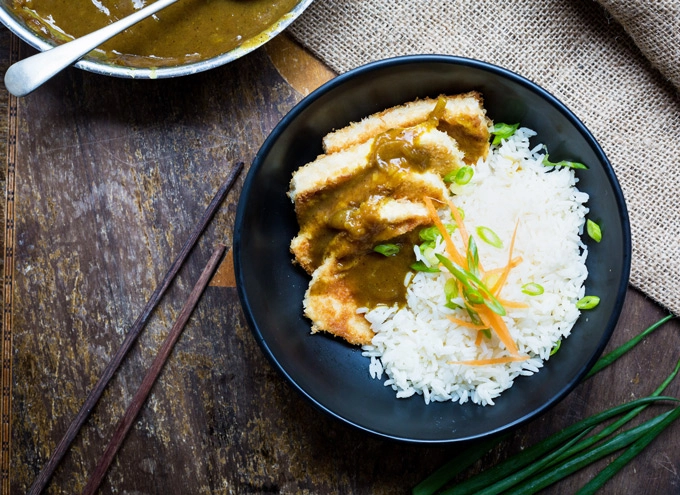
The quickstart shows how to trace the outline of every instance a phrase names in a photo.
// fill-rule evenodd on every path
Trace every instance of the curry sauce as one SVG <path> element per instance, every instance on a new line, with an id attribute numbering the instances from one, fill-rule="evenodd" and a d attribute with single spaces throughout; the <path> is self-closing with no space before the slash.
<path id="1" fill-rule="evenodd" d="M 293 175 L 288 194 L 293 201 L 300 230 L 290 244 L 296 262 L 313 277 L 303 300 L 304 313 L 312 322 L 312 332 L 324 331 L 358 345 L 369 344 L 374 334 L 362 311 L 380 306 L 405 306 L 407 293 L 406 279 L 415 262 L 414 244 L 419 243 L 419 232 L 433 223 L 433 213 L 425 197 L 444 205 L 450 193 L 444 177 L 485 156 L 488 151 L 488 123 L 479 93 L 472 92 L 462 95 L 448 96 L 410 103 L 378 113 L 329 134 L 324 139 L 324 150 L 328 149 L 328 136 L 334 136 L 332 150 L 299 168 Z"/>
<path id="2" fill-rule="evenodd" d="M 101 46 L 96 53 L 109 62 L 135 67 L 157 67 L 172 66 L 205 60 L 229 51 L 237 47 L 275 23 L 295 6 L 300 0 L 181 0 L 133 26 Z M 135 0 L 11 0 L 10 4 L 14 13 L 26 21 L 28 26 L 45 37 L 61 43 L 77 38 L 103 27 L 135 12 L 153 1 Z"/>
<path id="3" fill-rule="evenodd" d="M 412 224 L 406 225 L 402 222 L 387 222 L 381 214 L 381 208 L 389 201 L 408 200 L 418 204 L 424 196 L 441 198 L 443 189 L 440 182 L 421 182 L 421 174 L 431 169 L 441 168 L 441 164 L 435 164 L 428 149 L 420 145 L 420 136 L 437 127 L 438 122 L 435 111 L 429 120 L 415 127 L 389 130 L 376 137 L 373 143 L 369 167 L 333 188 L 329 188 L 296 208 L 301 231 L 310 236 L 312 268 L 318 268 L 327 258 L 337 260 L 337 271 L 361 306 L 374 307 L 379 304 L 404 304 L 406 295 L 404 279 L 415 259 L 413 247 L 419 237 Z M 398 247 L 398 253 L 387 256 L 376 252 L 372 249 L 384 240 Z M 324 283 L 316 283 L 312 291 L 325 291 Z M 415 225 L 423 224 L 422 216 Z"/>

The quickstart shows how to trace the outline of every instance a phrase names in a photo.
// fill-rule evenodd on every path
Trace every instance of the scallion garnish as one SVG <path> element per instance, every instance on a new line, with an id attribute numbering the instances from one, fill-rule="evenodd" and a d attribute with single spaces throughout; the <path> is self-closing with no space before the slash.
<path id="1" fill-rule="evenodd" d="M 441 235 L 437 227 L 434 226 L 424 228 L 419 231 L 419 236 L 422 241 L 435 241 L 436 237 Z"/>
<path id="2" fill-rule="evenodd" d="M 451 302 L 454 299 L 459 296 L 458 285 L 455 278 L 451 278 L 446 281 L 444 287 L 444 291 L 447 302 Z"/>
<path id="3" fill-rule="evenodd" d="M 400 249 L 399 245 L 393 244 L 381 244 L 376 246 L 372 249 L 376 252 L 381 254 L 385 256 L 393 256 L 399 253 Z"/>
<path id="4" fill-rule="evenodd" d="M 680 371 L 680 360 L 669 376 L 647 397 L 622 404 L 579 421 L 470 478 L 441 492 L 450 495 L 489 493 L 533 493 L 618 450 L 626 448 L 624 452 L 581 489 L 578 494 L 592 494 L 638 453 L 658 434 L 680 416 L 680 407 L 676 407 L 634 428 L 622 432 L 618 430 L 634 418 L 648 406 L 659 401 L 679 401 L 675 398 L 660 395 Z M 429 495 L 439 491 L 452 479 L 502 441 L 498 441 L 476 445 L 458 454 L 455 458 L 414 488 L 413 495 Z M 586 379 L 613 362 L 657 328 L 674 317 L 670 314 L 599 360 Z M 619 417 L 614 422 L 607 424 L 608 420 Z M 593 435 L 587 436 L 590 431 L 597 431 Z M 593 430 L 604 424 L 605 428 Z"/>
<path id="5" fill-rule="evenodd" d="M 459 185 L 465 185 L 469 183 L 472 178 L 474 174 L 474 169 L 469 166 L 464 166 L 458 170 L 454 178 L 454 182 Z"/>
<path id="6" fill-rule="evenodd" d="M 544 288 L 539 284 L 532 282 L 522 285 L 521 290 L 524 293 L 531 296 L 535 296 L 540 295 L 544 293 Z"/>
<path id="7" fill-rule="evenodd" d="M 513 135 L 519 127 L 519 123 L 510 125 L 510 124 L 501 123 L 497 123 L 491 128 L 490 132 L 494 137 L 491 145 L 496 145 L 500 144 L 503 139 L 507 139 Z"/>
<path id="8" fill-rule="evenodd" d="M 463 293 L 464 299 L 475 305 L 482 304 L 484 303 L 484 299 L 481 293 L 477 290 L 473 288 L 467 287 L 463 287 Z"/>
<path id="9" fill-rule="evenodd" d="M 498 248 L 503 248 L 503 243 L 499 236 L 491 229 L 487 227 L 483 226 L 478 226 L 476 230 L 479 236 L 483 241 L 492 246 Z"/>
<path id="10" fill-rule="evenodd" d="M 602 236 L 601 227 L 595 222 L 589 219 L 586 222 L 586 229 L 589 236 L 593 240 L 598 243 L 602 240 Z"/>
<path id="11" fill-rule="evenodd" d="M 437 226 L 432 226 L 424 228 L 419 231 L 419 236 L 422 241 L 436 241 L 437 237 L 441 237 L 441 234 Z M 445 227 L 448 233 L 451 234 L 455 231 L 457 225 L 449 224 L 444 224 Z"/>
<path id="12" fill-rule="evenodd" d="M 547 167 L 565 167 L 575 169 L 588 169 L 588 167 L 582 163 L 564 160 L 557 162 L 553 162 L 549 161 L 549 155 L 546 154 L 543 160 L 542 164 Z"/>
<path id="13" fill-rule="evenodd" d="M 477 312 L 469 306 L 466 301 L 465 306 L 465 308 L 472 322 L 477 325 L 481 325 L 483 323 Z"/>
<path id="14" fill-rule="evenodd" d="M 453 170 L 444 175 L 442 179 L 445 183 L 450 183 L 454 181 L 458 172 L 458 170 Z"/>
<path id="15" fill-rule="evenodd" d="M 438 261 L 436 257 L 435 256 L 435 252 L 434 247 L 426 246 L 425 249 L 421 248 L 421 253 L 427 262 L 428 266 L 436 266 L 438 265 Z"/>
<path id="16" fill-rule="evenodd" d="M 619 358 L 637 345 L 640 341 L 673 318 L 673 315 L 668 315 L 652 325 L 639 334 L 628 341 L 600 358 L 586 376 L 586 380 L 604 368 L 612 364 Z"/>
<path id="17" fill-rule="evenodd" d="M 579 309 L 586 310 L 595 308 L 599 304 L 600 300 L 599 296 L 588 295 L 590 296 L 585 296 L 578 301 L 577 300 L 576 307 Z"/>
<path id="18" fill-rule="evenodd" d="M 504 308 L 496 298 L 478 277 L 469 271 L 460 267 L 447 258 L 437 253 L 436 255 L 441 264 L 461 282 L 463 286 L 464 297 L 473 305 L 482 303 L 495 313 L 504 317 L 506 313 Z"/>
<path id="19" fill-rule="evenodd" d="M 416 261 L 416 262 L 410 265 L 410 268 L 416 271 L 419 271 L 429 273 L 436 273 L 440 271 L 439 269 L 435 267 L 431 267 L 425 264 L 424 262 L 420 261 Z"/>
<path id="20" fill-rule="evenodd" d="M 560 348 L 561 347 L 562 339 L 558 340 L 554 347 L 551 349 L 550 356 L 554 355 Z"/>
<path id="21" fill-rule="evenodd" d="M 466 254 L 468 267 L 471 273 L 478 277 L 480 276 L 479 263 L 479 256 L 477 246 L 474 237 L 470 236 L 469 239 L 467 252 Z"/>

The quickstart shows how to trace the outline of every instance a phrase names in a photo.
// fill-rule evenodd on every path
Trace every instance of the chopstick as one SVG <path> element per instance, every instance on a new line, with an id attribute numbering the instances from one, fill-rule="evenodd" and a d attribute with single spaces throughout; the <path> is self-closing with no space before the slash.
<path id="1" fill-rule="evenodd" d="M 230 190 L 243 167 L 243 162 L 238 162 L 232 169 L 227 177 L 218 190 L 158 287 L 154 291 L 137 320 L 133 324 L 118 350 L 104 370 L 98 381 L 87 397 L 81 408 L 55 449 L 52 455 L 34 481 L 26 495 L 38 495 L 43 491 L 63 457 L 101 396 L 105 388 L 120 365 L 125 356 L 147 323 L 150 317 L 177 274 L 202 233 Z"/>
<path id="2" fill-rule="evenodd" d="M 180 313 L 177 320 L 168 334 L 152 364 L 117 427 L 106 449 L 84 489 L 81 495 L 93 495 L 99 486 L 124 439 L 144 403 L 162 368 L 173 348 L 205 288 L 223 256 L 226 246 L 220 244 L 214 251 L 209 261 L 191 292 Z"/>

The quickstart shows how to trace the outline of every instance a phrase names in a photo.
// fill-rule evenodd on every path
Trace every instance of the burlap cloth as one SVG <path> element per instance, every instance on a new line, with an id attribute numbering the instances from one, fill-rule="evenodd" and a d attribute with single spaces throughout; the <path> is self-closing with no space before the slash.
<path id="1" fill-rule="evenodd" d="M 399 55 L 423 53 L 451 54 L 483 60 L 512 70 L 544 87 L 569 107 L 592 131 L 612 163 L 625 194 L 631 222 L 633 251 L 631 284 L 675 313 L 680 313 L 680 0 L 401 0 L 316 0 L 289 29 L 292 35 L 333 69 L 341 73 L 371 61 Z"/>

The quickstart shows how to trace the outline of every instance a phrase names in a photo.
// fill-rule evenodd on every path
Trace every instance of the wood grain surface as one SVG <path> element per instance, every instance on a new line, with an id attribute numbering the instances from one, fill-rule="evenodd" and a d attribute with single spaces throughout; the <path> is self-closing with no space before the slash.
<path id="1" fill-rule="evenodd" d="M 294 104 L 333 74 L 284 35 L 266 47 L 228 65 L 209 72 L 171 80 L 141 81 L 114 79 L 70 68 L 24 100 L 9 99 L 4 88 L 0 89 L 1 125 L 0 153 L 11 162 L 16 178 L 6 182 L 5 204 L 12 204 L 13 237 L 6 237 L 5 260 L 11 254 L 10 284 L 5 280 L 3 332 L 3 381 L 8 378 L 9 401 L 1 413 L 8 426 L 2 430 L 2 494 L 26 492 L 77 411 L 226 174 L 231 164 L 244 160 L 247 168 L 265 137 Z M 100 494 L 181 494 L 322 493 L 403 494 L 465 446 L 418 446 L 377 439 L 332 420 L 304 401 L 268 363 L 250 333 L 240 307 L 229 265 L 223 265 L 212 286 L 208 287 L 102 483 Z M 231 247 L 235 209 L 245 172 L 213 221 L 56 472 L 45 493 L 80 493 L 213 248 L 220 241 Z M 647 395 L 668 375 L 680 356 L 680 324 L 674 319 L 619 362 L 583 384 L 546 415 L 522 427 L 462 477 L 510 455 L 580 418 L 631 398 Z M 675 424 L 610 482 L 601 493 L 680 493 L 680 424 Z M 609 348 L 620 344 L 667 313 L 632 287 Z M 555 494 L 571 494 L 594 475 L 591 467 L 546 490 Z M 0 31 L 0 69 L 8 68 L 13 37 L 4 29 Z M 675 380 L 666 393 L 680 397 L 680 380 Z M 21 43 L 20 57 L 33 52 Z"/>

